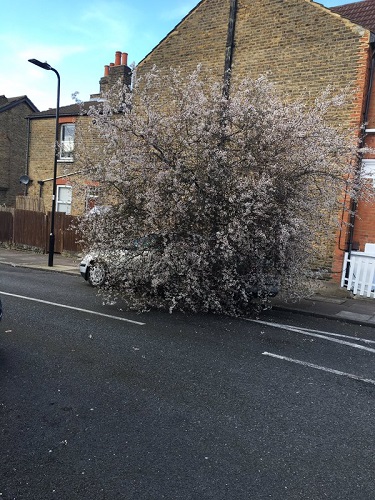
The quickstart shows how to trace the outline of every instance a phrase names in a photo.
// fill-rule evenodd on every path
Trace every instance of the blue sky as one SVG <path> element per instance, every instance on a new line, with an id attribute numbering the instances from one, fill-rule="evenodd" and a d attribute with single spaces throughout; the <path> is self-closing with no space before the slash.
<path id="1" fill-rule="evenodd" d="M 104 72 L 104 65 L 113 62 L 116 50 L 129 53 L 128 63 L 138 62 L 153 49 L 164 36 L 197 4 L 199 0 L 66 0 L 59 2 L 48 0 L 0 0 L 1 11 L 0 32 L 0 94 L 9 97 L 27 95 L 41 111 L 56 106 L 56 77 L 54 73 L 46 71 L 29 63 L 28 59 L 33 58 L 46 61 L 61 74 L 61 105 L 72 104 L 71 94 L 78 90 L 80 100 L 88 100 L 90 94 L 99 92 L 99 80 Z M 326 0 L 319 2 L 328 7 L 350 2 L 343 0 Z"/>

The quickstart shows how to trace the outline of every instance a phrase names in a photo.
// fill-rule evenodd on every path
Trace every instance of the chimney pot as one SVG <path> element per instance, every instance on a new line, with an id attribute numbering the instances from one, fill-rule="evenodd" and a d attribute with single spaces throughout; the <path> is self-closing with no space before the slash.
<path id="1" fill-rule="evenodd" d="M 115 56 L 115 65 L 118 66 L 121 64 L 121 53 L 120 51 L 116 51 Z"/>
<path id="2" fill-rule="evenodd" d="M 104 76 L 108 76 L 109 74 L 109 65 L 105 65 L 104 68 Z"/>
<path id="3" fill-rule="evenodd" d="M 123 51 L 121 58 L 121 64 L 125 66 L 127 66 L 128 58 L 128 53 L 124 52 Z"/>

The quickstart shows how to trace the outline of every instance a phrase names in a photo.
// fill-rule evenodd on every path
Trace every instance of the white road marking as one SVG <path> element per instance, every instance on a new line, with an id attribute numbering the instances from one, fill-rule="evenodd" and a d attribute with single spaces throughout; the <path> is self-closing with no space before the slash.
<path id="1" fill-rule="evenodd" d="M 271 353 L 267 352 L 262 352 L 263 355 L 271 357 L 301 365 L 320 370 L 337 375 L 342 376 L 359 381 L 375 385 L 375 380 L 362 378 L 362 377 L 344 372 L 325 367 L 311 363 L 291 358 Z"/>
<path id="2" fill-rule="evenodd" d="M 295 327 L 287 325 L 276 323 L 268 322 L 257 320 L 247 320 L 249 321 L 264 325 L 269 326 L 276 328 L 287 330 L 309 336 L 324 339 L 336 343 L 349 346 L 358 349 L 373 353 L 375 353 L 375 349 L 351 342 L 349 342 L 335 338 L 330 337 L 326 331 L 323 336 L 321 333 L 314 333 L 313 334 L 314 330 Z M 362 341 L 358 337 L 357 341 Z"/>
<path id="3" fill-rule="evenodd" d="M 375 344 L 375 340 L 365 339 L 357 337 L 329 332 L 324 331 L 305 328 L 296 328 L 307 332 L 318 333 L 330 336 L 349 339 L 359 341 L 368 344 Z M 291 327 L 294 328 L 296 327 Z"/>
<path id="4" fill-rule="evenodd" d="M 22 299 L 59 307 L 73 310 L 86 313 L 108 318 L 114 319 L 130 323 L 141 326 L 145 325 L 145 323 L 129 319 L 107 314 L 85 309 L 75 307 L 61 304 L 43 300 L 25 296 L 4 292 L 0 291 L 0 295 L 10 296 Z"/>

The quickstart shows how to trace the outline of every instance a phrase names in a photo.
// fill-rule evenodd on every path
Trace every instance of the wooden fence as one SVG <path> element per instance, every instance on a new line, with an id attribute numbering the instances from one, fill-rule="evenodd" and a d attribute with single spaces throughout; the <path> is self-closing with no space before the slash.
<path id="1" fill-rule="evenodd" d="M 49 214 L 30 210 L 12 209 L 0 207 L 0 242 L 20 246 L 27 246 L 40 249 L 46 254 L 49 250 L 49 239 L 51 219 Z M 61 253 L 65 251 L 74 253 L 82 251 L 78 241 L 80 238 L 78 233 L 74 228 L 76 217 L 70 216 L 60 212 L 55 212 L 55 219 L 54 227 L 55 237 L 55 253 Z"/>

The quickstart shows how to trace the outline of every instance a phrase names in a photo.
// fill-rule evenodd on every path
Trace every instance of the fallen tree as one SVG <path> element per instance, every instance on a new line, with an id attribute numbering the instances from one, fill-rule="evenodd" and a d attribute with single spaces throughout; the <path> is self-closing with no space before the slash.
<path id="1" fill-rule="evenodd" d="M 322 240 L 332 234 L 333 214 L 337 214 L 340 195 L 355 176 L 357 146 L 354 133 L 347 131 L 339 131 L 327 123 L 326 116 L 333 106 L 343 106 L 344 99 L 326 94 L 312 103 L 292 102 L 279 96 L 267 78 L 247 79 L 233 86 L 229 96 L 223 94 L 221 84 L 202 77 L 199 68 L 187 77 L 172 69 L 167 75 L 156 69 L 137 82 L 132 90 L 118 86 L 111 90 L 106 101 L 90 110 L 93 126 L 98 137 L 97 148 L 86 149 L 80 158 L 84 174 L 100 186 L 99 204 L 112 207 L 82 219 L 81 227 L 87 249 L 102 255 L 110 253 L 107 278 L 102 290 L 109 296 L 123 296 L 132 307 L 140 309 L 152 307 L 193 311 L 208 311 L 234 315 L 245 314 L 266 301 L 277 286 L 290 296 L 299 296 L 314 276 L 313 270 L 322 250 Z"/>

